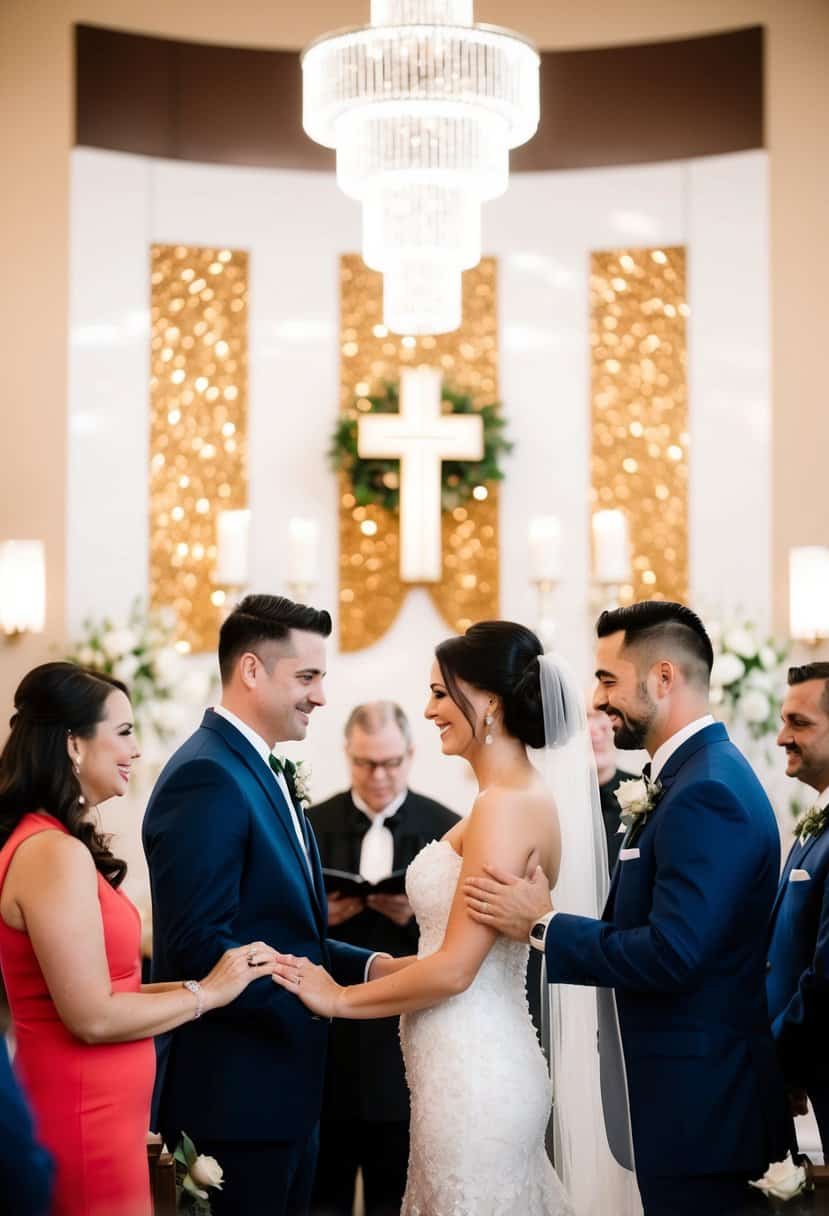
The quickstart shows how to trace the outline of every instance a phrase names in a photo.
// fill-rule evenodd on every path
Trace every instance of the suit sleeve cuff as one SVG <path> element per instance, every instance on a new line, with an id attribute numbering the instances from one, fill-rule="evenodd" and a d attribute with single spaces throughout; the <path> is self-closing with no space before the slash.
<path id="1" fill-rule="evenodd" d="M 375 959 L 379 957 L 386 958 L 394 957 L 385 952 L 374 952 L 369 957 L 366 963 L 364 974 L 364 982 L 367 983 L 370 981 L 370 973 L 372 965 Z"/>
<path id="2" fill-rule="evenodd" d="M 552 918 L 556 915 L 556 911 L 552 910 L 539 919 L 532 927 L 529 937 L 530 945 L 535 949 L 542 952 L 545 950 L 547 932 Z"/>

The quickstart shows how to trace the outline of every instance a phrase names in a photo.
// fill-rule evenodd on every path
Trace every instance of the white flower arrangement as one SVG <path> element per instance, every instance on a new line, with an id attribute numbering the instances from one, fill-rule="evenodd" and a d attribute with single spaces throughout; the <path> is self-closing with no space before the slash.
<path id="1" fill-rule="evenodd" d="M 782 693 L 785 687 L 787 650 L 772 639 L 760 635 L 755 625 L 747 622 L 721 630 L 711 630 L 715 646 L 715 657 L 711 677 L 711 703 L 728 724 L 742 723 L 753 740 L 759 740 L 776 734 L 779 728 Z"/>
<path id="2" fill-rule="evenodd" d="M 129 687 L 138 736 L 145 740 L 152 734 L 161 743 L 174 739 L 187 721 L 187 701 L 206 700 L 209 693 L 208 680 L 196 672 L 184 673 L 182 660 L 174 644 L 175 617 L 167 611 L 152 615 L 136 601 L 126 624 L 116 624 L 107 618 L 97 621 L 88 618 L 84 623 L 82 636 L 71 645 L 66 657 L 82 666 L 111 675 L 125 683 Z M 200 688 L 193 687 L 196 680 Z"/>

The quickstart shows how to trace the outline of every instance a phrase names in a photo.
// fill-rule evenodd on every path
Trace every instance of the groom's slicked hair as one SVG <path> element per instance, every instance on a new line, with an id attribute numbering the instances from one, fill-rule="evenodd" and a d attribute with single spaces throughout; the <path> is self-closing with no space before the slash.
<path id="1" fill-rule="evenodd" d="M 328 638 L 332 629 L 331 617 L 327 611 L 296 603 L 286 597 L 260 594 L 252 594 L 243 598 L 222 624 L 219 635 L 218 656 L 222 684 L 230 682 L 236 661 L 247 651 L 257 651 L 257 646 L 265 642 L 286 642 L 292 630 L 312 632 Z"/>
<path id="2" fill-rule="evenodd" d="M 597 623 L 597 635 L 601 638 L 620 632 L 624 633 L 623 648 L 639 650 L 648 664 L 665 657 L 676 661 L 688 681 L 707 688 L 714 658 L 711 640 L 700 618 L 690 608 L 678 603 L 654 600 L 637 602 L 631 605 L 603 612 Z"/>
<path id="3" fill-rule="evenodd" d="M 829 714 L 829 661 L 817 661 L 799 666 L 793 666 L 788 669 L 787 681 L 790 687 L 814 680 L 824 681 L 824 687 L 821 699 L 821 708 Z"/>

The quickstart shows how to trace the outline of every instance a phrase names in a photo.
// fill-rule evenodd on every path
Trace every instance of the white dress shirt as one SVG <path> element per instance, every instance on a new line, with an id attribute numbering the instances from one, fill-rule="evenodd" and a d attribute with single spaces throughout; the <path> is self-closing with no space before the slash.
<path id="1" fill-rule="evenodd" d="M 396 797 L 382 810 L 378 812 L 372 811 L 361 797 L 352 789 L 351 794 L 352 800 L 356 808 L 369 819 L 370 826 L 362 841 L 359 865 L 359 874 L 369 882 L 375 883 L 390 875 L 394 868 L 394 841 L 391 831 L 385 825 L 386 821 L 395 815 L 407 797 L 408 789 L 404 791 Z"/>
<path id="2" fill-rule="evenodd" d="M 310 862 L 304 837 L 296 809 L 284 773 L 276 773 L 270 765 L 271 750 L 266 741 L 253 729 L 224 706 L 219 705 L 214 707 L 214 711 L 232 725 L 254 748 L 261 757 L 271 777 L 277 784 L 284 797 L 290 812 L 292 823 L 304 857 L 310 872 Z"/>
<path id="3" fill-rule="evenodd" d="M 821 792 L 814 805 L 815 809 L 822 810 L 829 806 L 829 786 Z"/>
<path id="4" fill-rule="evenodd" d="M 689 723 L 674 734 L 657 748 L 651 759 L 651 770 L 650 779 L 654 783 L 670 757 L 688 740 L 700 731 L 715 723 L 715 720 L 711 714 L 707 714 Z"/>

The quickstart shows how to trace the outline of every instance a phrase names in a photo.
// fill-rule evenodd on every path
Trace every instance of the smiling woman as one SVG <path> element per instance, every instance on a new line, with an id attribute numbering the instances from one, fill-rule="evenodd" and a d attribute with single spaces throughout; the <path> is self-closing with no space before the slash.
<path id="1" fill-rule="evenodd" d="M 149 1216 L 151 1209 L 145 1144 L 155 1063 L 152 1035 L 169 1030 L 235 998 L 254 979 L 269 971 L 272 952 L 259 942 L 227 951 L 200 985 L 195 981 L 140 985 L 140 918 L 119 888 L 127 865 L 114 856 L 93 821 L 97 804 L 125 792 L 137 750 L 127 687 L 116 679 L 61 661 L 33 668 L 17 688 L 11 732 L 0 757 L 0 958 L 17 1040 L 16 1065 L 40 1135 L 57 1163 L 53 1216 L 98 1216 L 117 1211 L 125 1216 Z"/>

